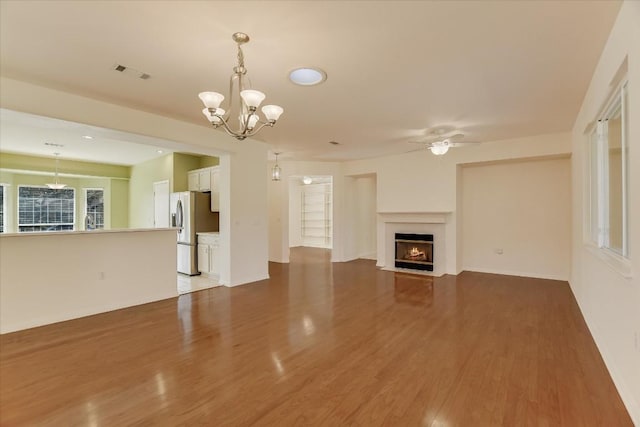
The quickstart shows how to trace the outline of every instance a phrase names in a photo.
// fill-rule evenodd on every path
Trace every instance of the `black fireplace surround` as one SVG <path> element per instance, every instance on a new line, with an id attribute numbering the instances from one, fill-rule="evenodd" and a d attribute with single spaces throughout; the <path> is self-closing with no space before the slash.
<path id="1" fill-rule="evenodd" d="M 417 234 L 395 233 L 395 267 L 400 268 L 428 271 L 433 271 L 433 259 L 434 254 L 433 241 L 433 234 Z"/>

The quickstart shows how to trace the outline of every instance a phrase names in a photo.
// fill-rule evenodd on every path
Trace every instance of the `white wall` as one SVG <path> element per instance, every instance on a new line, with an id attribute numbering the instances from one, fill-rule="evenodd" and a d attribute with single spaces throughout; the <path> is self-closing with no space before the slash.
<path id="1" fill-rule="evenodd" d="M 564 280 L 569 280 L 571 255 L 571 166 L 569 157 L 558 159 L 546 159 L 534 161 L 516 161 L 470 165 L 462 168 L 462 209 L 458 211 L 462 217 L 462 249 L 464 270 Z"/>
<path id="2" fill-rule="evenodd" d="M 603 51 L 573 128 L 572 184 L 573 188 L 573 228 L 572 232 L 573 254 L 571 286 L 587 323 L 624 402 L 636 425 L 640 424 L 640 184 L 640 1 L 625 1 Z M 612 89 L 610 85 L 626 57 L 628 61 L 628 108 L 629 178 L 630 188 L 628 202 L 629 234 L 629 266 L 632 277 L 626 277 L 615 266 L 584 242 L 584 233 L 589 227 L 585 194 L 588 184 L 585 165 L 587 158 L 585 129 L 598 115 Z"/>
<path id="3" fill-rule="evenodd" d="M 301 230 L 301 206 L 302 190 L 300 181 L 300 177 L 289 177 L 288 183 L 289 193 L 289 215 L 288 219 L 289 225 L 289 247 L 296 247 L 303 246 L 303 242 Z"/>
<path id="4" fill-rule="evenodd" d="M 48 88 L 17 80 L 0 77 L 0 107 L 8 109 L 96 126 L 161 139 L 169 148 L 200 153 L 220 157 L 221 203 L 223 210 L 220 215 L 221 250 L 222 256 L 220 281 L 228 286 L 237 285 L 267 278 L 269 252 L 267 214 L 267 185 L 264 178 L 266 171 L 267 145 L 254 140 L 237 141 L 222 132 L 216 131 L 205 123 L 201 126 Z"/>
<path id="5" fill-rule="evenodd" d="M 355 249 L 357 258 L 376 259 L 377 247 L 377 210 L 376 187 L 376 175 L 354 176 L 353 187 L 353 193 L 347 198 L 353 200 L 355 207 L 354 212 L 353 230 L 355 231 L 354 238 L 356 245 Z"/>
<path id="6" fill-rule="evenodd" d="M 67 233 L 41 233 L 14 235 L 0 235 L 0 320 L 0 333 L 5 333 L 159 300 L 177 296 L 175 230 L 168 229 L 144 231 L 102 231 Z"/>
<path id="7" fill-rule="evenodd" d="M 463 269 L 462 254 L 459 250 L 457 213 L 459 177 L 458 165 L 480 162 L 535 158 L 544 156 L 567 155 L 571 149 L 569 133 L 559 133 L 486 143 L 475 146 L 451 149 L 445 156 L 434 156 L 428 150 L 378 158 L 347 162 L 343 164 L 344 175 L 354 175 L 375 174 L 377 191 L 377 212 L 449 212 L 444 233 L 446 237 L 446 264 L 444 272 L 450 274 L 457 274 Z M 346 228 L 342 241 L 347 241 L 353 238 L 355 231 Z M 378 265 L 384 265 L 382 254 L 378 251 Z"/>

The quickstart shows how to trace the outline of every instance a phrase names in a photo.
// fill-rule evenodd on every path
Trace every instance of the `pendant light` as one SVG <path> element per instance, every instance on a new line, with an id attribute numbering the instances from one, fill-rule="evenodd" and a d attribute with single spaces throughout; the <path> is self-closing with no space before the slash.
<path id="1" fill-rule="evenodd" d="M 54 153 L 55 157 L 56 155 L 55 168 L 54 183 L 47 183 L 46 186 L 51 189 L 62 189 L 66 187 L 66 184 L 60 183 L 58 177 L 58 173 L 59 157 L 60 153 Z"/>
<path id="2" fill-rule="evenodd" d="M 275 164 L 273 168 L 272 169 L 272 181 L 280 181 L 281 179 L 281 169 L 278 164 L 278 155 L 282 153 L 276 152 L 275 155 Z"/>

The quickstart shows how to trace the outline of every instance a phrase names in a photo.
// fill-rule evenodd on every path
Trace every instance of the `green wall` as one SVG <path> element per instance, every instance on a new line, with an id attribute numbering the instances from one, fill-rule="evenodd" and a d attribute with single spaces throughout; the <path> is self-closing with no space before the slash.
<path id="1" fill-rule="evenodd" d="M 170 192 L 188 191 L 188 171 L 218 165 L 220 160 L 216 157 L 195 155 L 180 153 L 172 153 L 131 167 L 79 161 L 59 160 L 59 173 L 64 174 L 82 175 L 85 177 L 59 177 L 60 181 L 76 189 L 76 217 L 77 229 L 82 229 L 84 225 L 84 193 L 81 188 L 105 188 L 105 227 L 114 229 L 129 228 L 153 228 L 154 222 L 153 182 L 168 180 Z M 52 181 L 52 175 L 55 169 L 55 162 L 54 158 L 4 153 L 0 153 L 0 183 L 9 184 L 7 195 L 7 229 L 12 231 L 17 228 L 16 203 L 12 198 L 18 185 L 43 185 Z M 42 175 L 18 172 L 22 170 L 47 173 Z"/>
<path id="2" fill-rule="evenodd" d="M 102 188 L 104 192 L 105 214 L 105 228 L 128 228 L 128 223 L 127 219 L 128 213 L 127 203 L 122 203 L 122 188 L 128 189 L 128 180 L 93 177 L 60 177 L 59 181 L 75 189 L 75 230 L 84 230 L 85 200 L 84 188 Z M 4 170 L 0 170 L 0 183 L 7 184 L 5 196 L 7 213 L 6 222 L 6 232 L 17 232 L 17 193 L 19 185 L 43 186 L 53 181 L 51 175 L 40 174 L 18 173 Z M 114 198 L 113 186 L 116 182 L 116 197 Z M 116 217 L 116 224 L 112 221 Z"/>
<path id="3" fill-rule="evenodd" d="M 198 167 L 199 168 L 203 168 L 217 166 L 219 165 L 219 159 L 218 157 L 206 156 L 201 156 L 200 159 L 200 163 Z"/>
<path id="4" fill-rule="evenodd" d="M 189 171 L 200 168 L 201 160 L 200 156 L 196 156 L 182 153 L 173 153 L 173 181 L 172 192 L 188 191 L 188 177 L 187 175 Z"/>
<path id="5" fill-rule="evenodd" d="M 169 180 L 169 188 L 173 189 L 173 153 L 168 155 L 135 165 L 131 169 L 131 178 L 129 182 L 129 228 L 154 228 L 154 213 L 153 182 Z"/>
<path id="6" fill-rule="evenodd" d="M 59 159 L 59 172 L 76 175 L 107 177 L 118 178 L 129 178 L 131 168 L 127 166 L 114 165 L 90 162 Z M 4 169 L 25 171 L 46 172 L 54 173 L 55 169 L 55 159 L 52 157 L 47 157 L 33 156 L 9 153 L 0 153 L 0 169 Z"/>
<path id="7" fill-rule="evenodd" d="M 111 179 L 111 229 L 120 229 L 129 228 L 129 180 Z"/>

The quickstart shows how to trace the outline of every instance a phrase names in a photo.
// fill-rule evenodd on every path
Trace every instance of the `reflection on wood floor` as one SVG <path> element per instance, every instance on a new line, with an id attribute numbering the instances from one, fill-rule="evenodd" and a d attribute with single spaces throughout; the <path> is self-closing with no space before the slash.
<path id="1" fill-rule="evenodd" d="M 0 337 L 0 425 L 7 426 L 37 425 L 88 426 L 153 425 L 210 425 L 214 426 L 287 425 L 508 426 L 528 425 L 577 426 L 586 425 L 625 426 L 631 424 L 566 282 L 472 273 L 437 278 L 376 270 L 374 261 L 362 260 L 330 264 L 328 250 L 298 248 L 292 252 L 291 264 L 270 264 L 271 279 L 235 288 L 218 287 L 154 303 L 6 335 Z"/>

